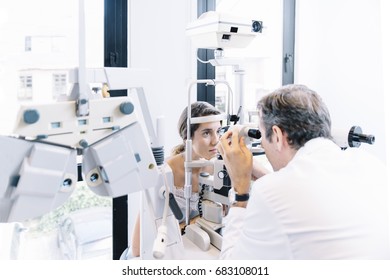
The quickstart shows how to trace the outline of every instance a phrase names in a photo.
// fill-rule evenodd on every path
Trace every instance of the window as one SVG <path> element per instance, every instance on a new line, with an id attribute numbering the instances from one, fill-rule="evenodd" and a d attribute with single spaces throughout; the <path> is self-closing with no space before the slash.
<path id="1" fill-rule="evenodd" d="M 61 95 L 66 95 L 67 91 L 67 75 L 64 73 L 59 73 L 61 74 L 55 73 L 57 74 L 53 74 L 53 98 L 57 99 L 56 98 Z"/>
<path id="2" fill-rule="evenodd" d="M 49 103 L 61 95 L 68 94 L 72 85 L 69 70 L 79 67 L 79 46 L 78 42 L 79 28 L 79 0 L 38 0 L 34 1 L 26 0 L 18 1 L 2 1 L 0 11 L 0 33 L 5 40 L 0 40 L 0 83 L 2 87 L 0 91 L 0 135 L 12 134 L 20 103 Z M 88 188 L 84 182 L 80 181 L 70 197 L 58 208 L 40 217 L 25 221 L 20 221 L 27 231 L 11 233 L 11 241 L 20 238 L 21 242 L 13 242 L 14 247 L 5 258 L 32 259 L 66 259 L 75 256 L 82 258 L 100 257 L 111 258 L 112 242 L 99 243 L 98 246 L 89 246 L 93 243 L 84 244 L 78 243 L 78 248 L 74 247 L 76 241 L 87 240 L 94 243 L 100 240 L 110 228 L 109 219 L 96 218 L 96 209 L 105 208 L 103 213 L 111 213 L 112 201 L 110 197 L 98 196 Z M 85 55 L 87 68 L 103 68 L 104 54 L 104 29 L 104 0 L 85 0 L 85 32 L 86 46 Z M 80 229 L 80 223 L 76 222 L 76 212 L 88 218 L 94 217 L 96 228 L 92 229 L 93 234 L 86 236 L 82 234 L 75 236 L 74 232 L 67 231 L 65 221 L 74 218 L 75 229 Z M 10 242 L 0 233 L 0 246 Z M 88 254 L 72 254 L 81 250 L 86 253 L 83 245 L 88 245 Z M 104 255 L 91 249 L 101 248 L 104 246 Z M 100 227 L 100 222 L 104 223 L 104 228 Z M 46 12 L 42 14 L 42 6 Z M 76 236 L 78 240 L 70 238 Z M 0 161 L 5 159 L 0 156 Z"/>
<path id="3" fill-rule="evenodd" d="M 33 95 L 33 91 L 32 76 L 30 75 L 24 75 L 19 77 L 19 85 L 18 96 L 18 100 L 21 100 L 32 99 Z"/>
<path id="4" fill-rule="evenodd" d="M 25 39 L 25 51 L 28 52 L 32 50 L 32 45 L 31 47 L 32 43 L 31 36 L 26 36 Z"/>

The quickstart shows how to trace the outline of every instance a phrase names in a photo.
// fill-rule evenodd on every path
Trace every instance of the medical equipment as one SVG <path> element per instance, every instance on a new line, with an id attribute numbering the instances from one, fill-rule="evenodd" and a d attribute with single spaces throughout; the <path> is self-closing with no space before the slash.
<path id="1" fill-rule="evenodd" d="M 231 201 L 228 194 L 232 191 L 230 178 L 223 161 L 222 157 L 218 156 L 217 158 L 212 160 L 213 166 L 213 174 L 202 173 L 199 179 L 199 181 L 202 186 L 200 198 L 200 214 L 201 218 L 197 219 L 196 224 L 202 229 L 207 232 L 210 237 L 210 241 L 216 248 L 221 249 L 222 243 L 222 237 L 221 232 L 223 227 L 222 218 L 225 214 L 227 208 L 231 206 Z M 238 125 L 221 128 L 221 130 L 237 129 L 240 137 L 244 137 L 246 145 L 251 151 L 254 154 L 258 153 L 258 148 L 252 145 L 253 141 L 261 139 L 261 134 L 258 129 L 247 126 Z"/>
<path id="2" fill-rule="evenodd" d="M 250 20 L 224 13 L 220 13 L 212 11 L 201 14 L 198 19 L 187 25 L 186 31 L 186 35 L 190 37 L 192 44 L 197 48 L 214 49 L 214 58 L 207 61 L 198 60 L 203 63 L 209 63 L 214 66 L 231 66 L 236 80 L 235 85 L 235 96 L 229 90 L 227 100 L 227 106 L 228 110 L 238 112 L 236 118 L 232 115 L 232 121 L 244 124 L 245 120 L 246 110 L 243 105 L 244 103 L 244 86 L 245 70 L 243 66 L 244 62 L 244 58 L 225 57 L 224 53 L 224 49 L 244 48 L 250 45 L 254 39 L 262 33 L 263 29 L 263 22 L 259 20 Z M 234 99 L 233 105 L 231 100 Z"/>
<path id="3" fill-rule="evenodd" d="M 228 126 L 222 127 L 219 131 L 219 133 L 222 137 L 222 134 L 229 130 L 233 130 L 234 129 L 238 131 L 238 136 L 239 138 L 244 137 L 245 141 L 245 143 L 252 152 L 254 152 L 253 150 L 256 146 L 255 142 L 256 140 L 259 145 L 260 143 L 261 133 L 259 129 L 254 125 L 250 126 L 251 125 L 231 125 L 233 126 Z"/>
<path id="4" fill-rule="evenodd" d="M 192 160 L 192 149 L 191 130 L 187 128 L 187 134 L 187 138 L 185 142 L 185 161 L 184 165 L 185 169 L 185 174 L 184 197 L 186 202 L 186 206 L 185 221 L 187 226 L 189 224 L 190 208 L 190 200 L 192 192 L 192 167 L 201 167 L 205 162 L 204 160 L 199 162 Z M 230 85 L 225 81 L 207 80 L 196 80 L 198 81 L 191 82 L 188 87 L 188 94 L 187 117 L 187 127 L 190 128 L 191 124 L 202 123 L 206 122 L 219 121 L 227 120 L 227 116 L 225 114 L 200 117 L 192 118 L 191 113 L 191 92 L 192 86 L 199 83 L 203 83 L 210 86 L 213 85 L 215 86 L 216 84 L 221 83 L 227 86 L 231 93 Z"/>
<path id="5" fill-rule="evenodd" d="M 210 244 L 221 250 L 222 242 L 221 232 L 223 227 L 222 219 L 225 214 L 225 210 L 231 205 L 229 198 L 229 192 L 231 188 L 231 183 L 230 178 L 225 166 L 222 158 L 219 156 L 210 160 L 199 160 L 187 162 L 186 165 L 193 167 L 200 167 L 213 166 L 213 173 L 211 174 L 204 172 L 200 174 L 199 181 L 201 188 L 199 196 L 199 218 L 195 220 L 195 224 L 191 224 L 191 229 L 190 227 L 191 234 L 187 235 L 189 239 L 194 238 L 193 243 L 198 244 L 204 244 L 205 240 L 199 232 L 202 230 L 208 234 L 210 240 Z M 246 138 L 251 138 L 250 136 L 246 136 L 248 131 L 253 128 L 242 127 L 239 132 L 245 134 Z M 194 225 L 200 228 L 199 230 L 195 230 Z M 261 135 L 257 131 L 256 136 Z M 247 146 L 253 150 L 251 146 L 251 145 Z M 207 248 L 202 245 L 202 248 Z M 186 235 L 187 233 L 187 226 L 186 228 Z"/>
<path id="6" fill-rule="evenodd" d="M 223 162 L 222 158 L 192 160 L 192 142 L 190 133 L 190 129 L 187 129 L 187 136 L 185 152 L 185 175 L 184 196 L 186 203 L 185 224 L 186 222 L 185 234 L 192 242 L 200 246 L 201 250 L 206 250 L 208 242 L 221 250 L 222 240 L 220 233 L 223 226 L 222 222 L 223 212 L 223 205 L 230 206 L 228 195 L 231 185 L 229 176 Z M 197 167 L 205 167 L 207 166 L 213 166 L 213 174 L 201 173 L 199 178 L 199 182 L 202 187 L 200 192 L 199 205 L 200 218 L 196 220 L 196 224 L 190 225 L 190 199 L 192 192 L 192 168 Z M 229 116 L 224 114 L 198 117 L 191 117 L 191 86 L 200 83 L 204 83 L 209 86 L 214 86 L 220 83 L 226 85 L 231 92 L 229 84 L 225 81 L 211 80 L 199 80 L 194 82 L 190 83 L 188 91 L 187 122 L 187 127 L 189 128 L 192 124 L 226 120 L 229 124 Z M 230 125 L 221 128 L 221 133 L 230 129 L 237 129 L 240 136 L 245 136 L 246 144 L 250 143 L 249 139 L 254 138 L 260 139 L 261 135 L 258 129 L 251 127 L 239 125 Z"/>
<path id="7" fill-rule="evenodd" d="M 231 119 L 235 124 L 238 120 L 242 125 L 244 122 L 244 116 L 245 112 L 242 108 L 243 100 L 243 75 L 245 72 L 240 66 L 242 59 L 228 58 L 223 57 L 223 49 L 230 48 L 243 48 L 249 45 L 257 35 L 261 33 L 263 28 L 263 21 L 255 20 L 251 20 L 213 11 L 210 11 L 203 14 L 196 20 L 187 25 L 186 31 L 186 35 L 189 36 L 193 44 L 197 48 L 205 48 L 214 49 L 215 58 L 209 61 L 213 66 L 222 65 L 226 65 L 233 66 L 239 80 L 237 84 L 238 85 L 237 96 L 240 102 L 236 102 L 238 112 L 237 116 L 233 115 L 230 110 L 226 120 L 229 126 Z M 186 180 L 185 187 L 186 209 L 186 224 L 189 224 L 189 199 L 191 195 L 191 181 L 192 167 L 198 167 L 207 163 L 192 161 L 192 146 L 190 130 L 187 130 L 187 134 L 185 160 Z M 191 88 L 195 83 L 203 83 L 207 86 L 215 86 L 220 83 L 226 85 L 228 89 L 228 111 L 231 107 L 230 100 L 234 97 L 230 85 L 225 81 L 217 80 L 199 80 L 189 84 L 188 97 L 188 106 L 187 127 L 194 123 L 221 120 L 225 120 L 225 117 L 218 119 L 218 116 L 213 116 L 197 118 L 191 118 L 191 114 L 190 110 L 191 106 L 190 98 Z M 218 170 L 222 167 L 217 165 L 214 170 Z M 206 164 L 214 165 L 210 162 Z"/>
<path id="8" fill-rule="evenodd" d="M 154 158 L 150 143 L 156 143 L 147 137 L 136 113 L 137 106 L 134 100 L 130 96 L 124 97 L 89 100 L 89 115 L 75 116 L 77 101 L 58 102 L 51 104 L 38 104 L 22 106 L 19 115 L 15 132 L 19 137 L 0 137 L 0 144 L 5 150 L 5 157 L 2 157 L 1 166 L 2 171 L 1 182 L 1 221 L 19 221 L 41 215 L 54 209 L 67 200 L 74 188 L 77 180 L 77 154 L 82 155 L 82 170 L 84 179 L 91 190 L 99 195 L 117 197 L 149 188 L 159 188 L 164 185 L 163 175 Z M 148 72 L 125 69 L 115 69 L 115 78 L 129 81 L 129 87 L 134 87 L 146 122 L 148 114 L 142 88 L 137 76 Z M 110 80 L 110 69 L 103 69 L 102 81 L 114 89 L 118 87 Z M 164 212 L 159 210 L 155 212 L 158 218 Z M 158 207 L 158 203 L 163 199 L 155 200 L 154 206 Z M 149 125 L 149 131 L 153 131 Z"/>
<path id="9" fill-rule="evenodd" d="M 69 70 L 70 81 L 74 83 L 74 87 L 68 100 L 58 101 L 53 103 L 39 104 L 32 103 L 21 106 L 17 118 L 13 136 L 0 136 L 0 143 L 2 150 L 0 161 L 0 222 L 20 221 L 40 216 L 62 205 L 69 197 L 76 186 L 77 176 L 77 165 L 80 161 L 83 178 L 92 191 L 101 196 L 118 197 L 140 191 L 145 202 L 142 209 L 148 207 L 148 212 L 143 216 L 148 232 L 141 244 L 152 244 L 156 238 L 155 247 L 142 247 L 142 257 L 147 258 L 173 257 L 172 251 L 181 251 L 183 246 L 178 222 L 167 206 L 175 204 L 169 188 L 173 186 L 172 171 L 164 169 L 164 165 L 155 158 L 161 158 L 161 141 L 155 132 L 147 105 L 143 87 L 147 83 L 150 72 L 144 69 L 116 68 L 85 69 L 84 1 L 80 0 L 79 5 L 80 24 L 79 41 L 79 69 Z M 110 90 L 128 89 L 128 96 L 111 98 L 92 98 L 90 83 L 107 84 Z M 160 197 L 160 188 L 165 189 Z M 179 250 L 173 250 L 172 247 L 179 247 Z"/>
<path id="10" fill-rule="evenodd" d="M 190 37 L 193 44 L 196 48 L 203 48 L 214 49 L 215 58 L 205 62 L 210 63 L 214 66 L 233 66 L 234 72 L 238 80 L 236 94 L 237 102 L 235 102 L 236 108 L 231 107 L 231 99 L 233 99 L 233 94 L 230 85 L 226 81 L 216 80 L 200 80 L 190 83 L 188 93 L 188 104 L 187 127 L 195 123 L 227 120 L 226 124 L 230 126 L 230 121 L 243 125 L 245 111 L 242 106 L 244 93 L 243 86 L 243 77 L 245 73 L 241 66 L 242 62 L 242 58 L 225 58 L 223 49 L 230 48 L 243 48 L 249 45 L 256 36 L 262 32 L 263 26 L 263 22 L 256 20 L 249 20 L 226 14 L 211 11 L 203 14 L 196 20 L 188 25 L 186 29 L 186 35 Z M 185 177 L 184 196 L 186 200 L 186 225 L 189 226 L 190 199 L 192 191 L 191 180 L 193 167 L 213 166 L 214 170 L 214 174 L 201 174 L 199 181 L 202 186 L 200 197 L 200 213 L 202 217 L 196 221 L 196 225 L 191 225 L 189 238 L 193 238 L 196 244 L 205 239 L 200 237 L 199 230 L 194 230 L 193 226 L 198 226 L 208 233 L 211 244 L 220 249 L 221 243 L 221 236 L 216 232 L 222 228 L 222 204 L 229 205 L 228 194 L 230 187 L 230 179 L 224 166 L 222 159 L 204 160 L 192 160 L 192 144 L 190 131 L 188 128 L 185 152 Z M 212 116 L 196 118 L 191 118 L 191 102 L 190 94 L 192 85 L 197 83 L 203 83 L 207 86 L 215 86 L 220 83 L 226 85 L 228 89 L 228 110 L 230 110 L 227 116 Z M 237 115 L 232 115 L 233 110 L 238 111 Z M 240 133 L 246 133 L 249 131 L 244 129 Z"/>
<path id="11" fill-rule="evenodd" d="M 191 37 L 193 45 L 198 48 L 218 49 L 231 48 L 242 48 L 248 46 L 255 37 L 257 33 L 261 33 L 263 29 L 263 25 L 262 21 L 256 20 L 250 20 L 223 13 L 219 13 L 214 11 L 210 11 L 202 14 L 199 18 L 188 25 L 186 29 L 186 35 Z"/>
<path id="12" fill-rule="evenodd" d="M 343 129 L 337 128 L 332 131 L 332 136 L 335 143 L 340 146 L 341 149 L 353 148 L 355 147 L 356 148 L 360 147 L 361 143 L 365 143 L 371 145 L 375 143 L 375 136 L 370 134 L 363 134 L 362 131 L 361 127 L 359 126 L 354 125 L 348 129 Z"/>

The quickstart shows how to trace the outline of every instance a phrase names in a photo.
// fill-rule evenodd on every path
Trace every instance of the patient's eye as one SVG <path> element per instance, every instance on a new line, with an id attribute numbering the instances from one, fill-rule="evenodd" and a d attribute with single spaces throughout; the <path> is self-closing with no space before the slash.
<path id="1" fill-rule="evenodd" d="M 210 130 L 205 130 L 207 131 L 203 131 L 202 135 L 205 137 L 206 137 L 210 136 L 211 132 Z"/>

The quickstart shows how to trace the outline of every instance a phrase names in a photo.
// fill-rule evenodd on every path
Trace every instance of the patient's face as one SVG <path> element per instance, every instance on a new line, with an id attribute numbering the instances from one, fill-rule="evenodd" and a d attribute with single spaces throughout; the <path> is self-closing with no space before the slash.
<path id="1" fill-rule="evenodd" d="M 204 158 L 208 160 L 216 156 L 217 152 L 216 146 L 219 141 L 219 135 L 218 131 L 221 126 L 220 121 L 215 122 L 201 123 L 198 128 L 194 133 L 192 140 L 193 154 L 193 158 L 197 159 L 200 158 Z"/>

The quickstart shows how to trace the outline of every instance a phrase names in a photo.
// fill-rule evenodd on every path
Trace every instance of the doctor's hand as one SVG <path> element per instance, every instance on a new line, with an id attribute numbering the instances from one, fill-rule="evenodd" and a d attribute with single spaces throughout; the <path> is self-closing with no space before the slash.
<path id="1" fill-rule="evenodd" d="M 217 147 L 219 152 L 221 155 L 232 183 L 232 186 L 238 194 L 242 194 L 249 193 L 250 186 L 252 173 L 253 155 L 247 147 L 245 143 L 245 138 L 243 137 L 239 138 L 237 130 L 230 130 L 221 136 L 220 141 Z"/>

